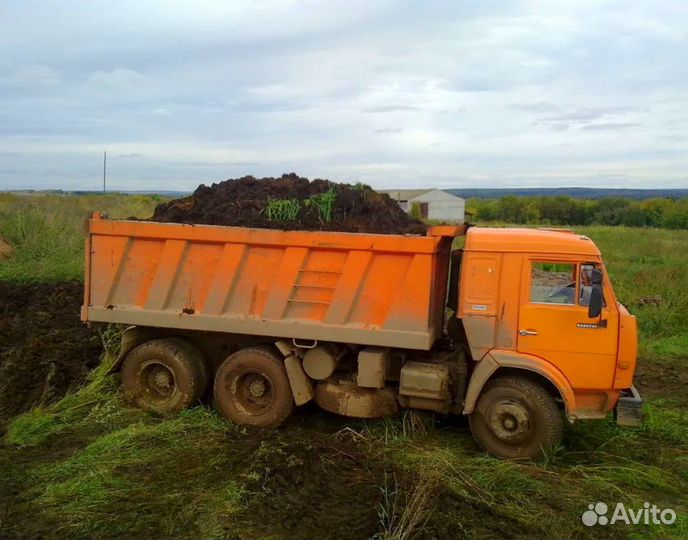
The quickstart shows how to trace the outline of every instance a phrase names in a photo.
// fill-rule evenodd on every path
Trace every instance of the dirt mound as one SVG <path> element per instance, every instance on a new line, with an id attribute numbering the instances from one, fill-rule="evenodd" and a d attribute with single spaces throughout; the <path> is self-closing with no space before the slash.
<path id="1" fill-rule="evenodd" d="M 238 226 L 292 230 L 318 230 L 396 234 L 424 234 L 427 228 L 422 222 L 410 217 L 388 195 L 379 193 L 362 184 L 351 185 L 317 179 L 312 181 L 292 173 L 278 178 L 267 178 L 257 179 L 251 176 L 227 180 L 210 186 L 200 185 L 191 196 L 170 201 L 157 206 L 151 221 Z"/>
<path id="2" fill-rule="evenodd" d="M 83 296 L 83 285 L 77 282 L 27 284 L 21 285 L 0 281 L 0 426 L 12 416 L 29 408 L 40 401 L 62 396 L 73 385 L 84 378 L 100 361 L 101 342 L 95 330 L 88 328 L 78 319 Z"/>

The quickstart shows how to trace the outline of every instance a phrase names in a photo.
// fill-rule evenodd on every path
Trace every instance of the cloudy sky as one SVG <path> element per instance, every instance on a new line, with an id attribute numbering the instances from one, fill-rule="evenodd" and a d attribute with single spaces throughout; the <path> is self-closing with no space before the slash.
<path id="1" fill-rule="evenodd" d="M 282 1 L 0 0 L 0 189 L 38 188 L 97 189 L 102 181 L 102 152 L 107 148 L 109 186 L 115 189 L 192 189 L 198 184 L 244 175 L 270 176 L 292 171 L 306 176 L 365 182 L 377 187 L 476 187 L 531 186 L 688 187 L 688 4 L 685 0 L 617 2 L 579 0 L 345 1 L 286 0 Z"/>

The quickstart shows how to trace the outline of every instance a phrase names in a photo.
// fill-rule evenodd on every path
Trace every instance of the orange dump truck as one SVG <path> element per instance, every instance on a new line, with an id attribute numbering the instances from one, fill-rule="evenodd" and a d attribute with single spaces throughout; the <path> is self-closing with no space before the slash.
<path id="1" fill-rule="evenodd" d="M 121 372 L 124 389 L 140 407 L 157 411 L 179 411 L 205 397 L 212 385 L 215 405 L 232 422 L 273 428 L 285 421 L 296 407 L 312 400 L 328 411 L 363 419 L 394 414 L 401 407 L 467 415 L 476 441 L 484 450 L 503 458 L 535 457 L 561 442 L 564 421 L 603 418 L 614 409 L 621 425 L 639 424 L 641 399 L 633 385 L 637 343 L 635 318 L 617 302 L 598 249 L 589 238 L 563 231 L 442 226 L 429 228 L 427 236 L 292 231 L 112 220 L 95 213 L 88 223 L 83 321 L 133 324 L 123 335 L 121 352 L 112 370 Z M 454 238 L 466 234 L 464 249 L 451 251 Z"/>

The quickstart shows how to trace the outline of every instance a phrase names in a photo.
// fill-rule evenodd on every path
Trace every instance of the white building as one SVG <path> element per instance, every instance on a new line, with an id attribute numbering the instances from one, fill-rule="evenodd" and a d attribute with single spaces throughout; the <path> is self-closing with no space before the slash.
<path id="1" fill-rule="evenodd" d="M 465 200 L 440 189 L 419 189 L 417 190 L 379 190 L 380 192 L 388 194 L 393 200 L 397 201 L 401 208 L 409 214 L 416 203 L 421 217 L 425 219 L 458 222 L 464 222 L 465 218 Z"/>

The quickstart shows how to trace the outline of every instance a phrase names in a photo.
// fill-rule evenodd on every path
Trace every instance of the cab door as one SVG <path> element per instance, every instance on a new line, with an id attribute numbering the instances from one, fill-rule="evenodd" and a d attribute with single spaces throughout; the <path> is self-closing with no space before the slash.
<path id="1" fill-rule="evenodd" d="M 587 263 L 583 261 L 534 259 L 526 261 L 523 269 L 518 331 L 518 351 L 543 358 L 558 367 L 565 375 L 573 387 L 579 389 L 612 389 L 618 342 L 618 311 L 606 277 L 604 281 L 606 304 L 600 317 L 593 319 L 588 318 L 589 284 L 585 281 L 590 269 L 595 266 L 601 269 L 600 263 Z"/>

